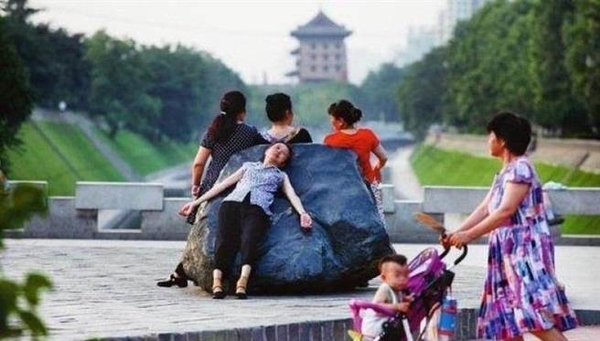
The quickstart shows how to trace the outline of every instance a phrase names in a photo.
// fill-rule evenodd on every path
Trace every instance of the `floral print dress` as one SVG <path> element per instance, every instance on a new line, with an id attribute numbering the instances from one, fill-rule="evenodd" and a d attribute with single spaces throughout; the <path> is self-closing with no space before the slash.
<path id="1" fill-rule="evenodd" d="M 488 272 L 485 281 L 478 321 L 478 337 L 497 340 L 511 339 L 532 331 L 540 331 L 555 328 L 561 331 L 575 328 L 578 324 L 576 316 L 567 299 L 563 287 L 556 278 L 554 260 L 554 247 L 544 213 L 541 184 L 533 167 L 526 157 L 520 157 L 506 166 L 496 177 L 493 184 L 491 198 L 488 208 L 490 214 L 500 206 L 508 182 L 531 185 L 529 192 L 513 216 L 489 234 Z"/>

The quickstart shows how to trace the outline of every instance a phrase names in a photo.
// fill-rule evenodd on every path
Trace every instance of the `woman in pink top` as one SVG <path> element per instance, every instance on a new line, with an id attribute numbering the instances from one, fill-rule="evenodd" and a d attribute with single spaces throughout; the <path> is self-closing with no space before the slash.
<path id="1" fill-rule="evenodd" d="M 381 182 L 381 169 L 385 164 L 388 158 L 386 152 L 380 143 L 378 136 L 371 130 L 367 128 L 356 128 L 354 124 L 362 118 L 362 111 L 354 106 L 351 102 L 343 99 L 330 105 L 327 112 L 330 116 L 330 121 L 334 131 L 325 137 L 324 142 L 326 145 L 337 148 L 345 148 L 350 149 L 357 155 L 359 168 L 374 197 L 379 214 L 383 222 L 385 223 L 383 211 L 382 196 L 381 190 L 379 186 Z M 373 153 L 376 157 L 375 163 L 371 163 L 371 156 Z"/>

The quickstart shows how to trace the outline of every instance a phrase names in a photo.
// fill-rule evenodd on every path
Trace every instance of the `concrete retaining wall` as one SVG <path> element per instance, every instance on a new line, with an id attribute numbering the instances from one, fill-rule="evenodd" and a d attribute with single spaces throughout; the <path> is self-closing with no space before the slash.
<path id="1" fill-rule="evenodd" d="M 149 340 L 172 341 L 213 340 L 228 341 L 337 341 L 350 340 L 347 331 L 352 329 L 352 320 L 347 318 L 342 320 L 318 321 L 309 321 L 291 324 L 262 326 L 251 328 L 240 328 L 225 330 L 207 330 L 195 332 L 157 334 L 141 336 L 133 336 L 118 338 L 105 338 L 104 341 L 144 341 Z M 478 310 L 474 309 L 459 309 L 454 341 L 471 340 L 476 338 L 475 334 Z M 600 312 L 589 310 L 575 310 L 582 326 L 600 324 Z"/>
<path id="2" fill-rule="evenodd" d="M 529 156 L 533 161 L 556 165 L 560 165 L 569 168 L 577 168 L 587 172 L 600 173 L 600 141 L 592 140 L 561 139 L 551 138 L 538 138 L 536 150 Z M 487 148 L 487 136 L 483 135 L 474 135 L 443 133 L 437 143 L 433 134 L 427 138 L 426 143 L 430 144 L 434 144 L 439 148 L 458 151 L 484 157 L 489 157 L 489 152 Z"/>

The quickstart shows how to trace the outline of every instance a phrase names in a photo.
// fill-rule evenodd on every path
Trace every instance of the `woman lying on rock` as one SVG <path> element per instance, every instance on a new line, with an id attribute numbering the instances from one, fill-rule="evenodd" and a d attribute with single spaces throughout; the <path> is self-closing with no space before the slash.
<path id="1" fill-rule="evenodd" d="M 281 188 L 294 208 L 300 215 L 300 227 L 307 229 L 312 227 L 312 219 L 305 210 L 288 177 L 280 168 L 286 165 L 290 159 L 292 151 L 289 145 L 282 143 L 276 143 L 266 149 L 263 162 L 246 162 L 235 172 L 194 201 L 185 204 L 179 211 L 179 215 L 186 216 L 196 207 L 213 198 L 232 185 L 237 184 L 234 190 L 224 198 L 219 209 L 218 218 L 218 225 L 215 243 L 212 293 L 214 299 L 222 299 L 226 296 L 222 282 L 223 276 L 229 277 L 234 264 L 236 253 L 240 251 L 241 261 L 241 273 L 236 285 L 235 296 L 240 299 L 247 299 L 246 290 L 252 266 L 257 257 L 257 247 L 270 226 L 270 207 L 274 200 L 275 193 Z"/>

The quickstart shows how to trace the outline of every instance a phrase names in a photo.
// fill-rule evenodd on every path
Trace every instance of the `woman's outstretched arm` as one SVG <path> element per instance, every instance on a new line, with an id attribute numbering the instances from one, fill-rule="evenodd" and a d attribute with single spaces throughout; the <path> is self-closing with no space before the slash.
<path id="1" fill-rule="evenodd" d="M 235 172 L 213 187 L 202 195 L 197 199 L 193 201 L 186 203 L 178 212 L 180 215 L 187 216 L 190 212 L 192 208 L 199 205 L 204 202 L 209 200 L 216 196 L 226 189 L 235 184 L 241 179 L 245 171 L 244 169 L 240 168 Z"/>
<path id="2" fill-rule="evenodd" d="M 312 220 L 310 216 L 306 211 L 302 204 L 300 199 L 296 193 L 286 173 L 285 175 L 284 173 L 283 190 L 291 204 L 294 208 L 300 215 L 300 221 L 301 227 L 306 228 L 310 228 L 312 225 Z"/>

